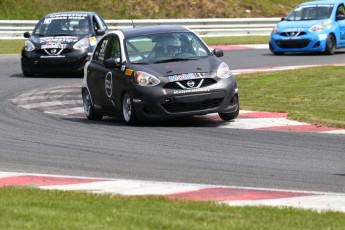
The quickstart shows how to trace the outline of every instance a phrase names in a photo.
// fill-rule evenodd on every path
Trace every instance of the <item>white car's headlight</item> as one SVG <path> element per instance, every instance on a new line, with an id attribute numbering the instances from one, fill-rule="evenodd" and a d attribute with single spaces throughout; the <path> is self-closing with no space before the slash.
<path id="1" fill-rule="evenodd" d="M 135 74 L 135 79 L 138 85 L 139 84 L 141 86 L 145 86 L 149 87 L 154 86 L 160 83 L 160 80 L 156 77 L 148 73 L 141 71 L 136 71 Z"/>
<path id="2" fill-rule="evenodd" d="M 31 41 L 27 40 L 24 44 L 24 50 L 27 51 L 32 51 L 36 48 L 35 47 Z"/>
<path id="3" fill-rule="evenodd" d="M 217 76 L 220 78 L 228 78 L 233 75 L 232 74 L 232 73 L 229 67 L 226 63 L 222 62 L 219 66 L 217 70 Z"/>
<path id="4" fill-rule="evenodd" d="M 74 44 L 73 48 L 77 50 L 81 50 L 84 49 L 89 48 L 90 44 L 90 42 L 88 38 L 85 38 L 79 41 L 75 44 Z"/>

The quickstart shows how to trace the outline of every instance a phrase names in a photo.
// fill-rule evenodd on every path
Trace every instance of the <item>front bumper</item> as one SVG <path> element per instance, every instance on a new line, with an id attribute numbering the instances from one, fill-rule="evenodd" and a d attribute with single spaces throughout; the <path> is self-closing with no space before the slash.
<path id="1" fill-rule="evenodd" d="M 305 35 L 296 37 L 290 37 L 282 36 L 278 34 L 272 34 L 269 43 L 270 50 L 274 53 L 293 52 L 321 52 L 325 50 L 326 44 L 327 34 L 321 34 L 308 32 Z"/>
<path id="2" fill-rule="evenodd" d="M 70 53 L 63 56 L 51 56 L 43 55 L 38 52 L 32 51 L 33 52 L 22 51 L 21 65 L 23 72 L 34 73 L 57 73 L 78 72 L 82 72 L 87 61 L 90 60 L 89 50 L 85 50 L 83 51 L 74 51 Z"/>
<path id="3" fill-rule="evenodd" d="M 220 80 L 223 82 L 220 87 L 215 86 L 210 87 L 186 90 L 170 90 L 159 88 L 153 89 L 153 87 L 149 88 L 145 87 L 138 87 L 133 92 L 133 96 L 134 108 L 137 115 L 146 119 L 159 118 L 164 118 L 162 117 L 170 118 L 194 115 L 200 115 L 212 113 L 236 113 L 239 105 L 239 99 L 238 92 L 235 80 L 232 78 L 231 80 L 227 79 Z"/>

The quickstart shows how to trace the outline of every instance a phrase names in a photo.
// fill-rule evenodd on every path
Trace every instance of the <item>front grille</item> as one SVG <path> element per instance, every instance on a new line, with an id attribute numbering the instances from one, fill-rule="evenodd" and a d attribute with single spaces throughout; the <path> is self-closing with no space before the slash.
<path id="1" fill-rule="evenodd" d="M 74 64 L 79 60 L 76 58 L 41 58 L 43 59 L 38 59 L 38 63 L 41 64 L 53 65 L 58 64 Z"/>
<path id="2" fill-rule="evenodd" d="M 199 85 L 202 80 L 202 83 L 199 88 L 206 87 L 214 84 L 218 82 L 214 79 L 210 78 L 205 78 L 203 79 L 193 79 L 192 81 L 194 81 L 195 85 L 195 86 Z M 164 87 L 164 88 L 169 89 L 184 89 L 176 82 L 168 82 Z M 194 87 L 189 87 L 187 84 L 188 81 L 190 81 L 190 80 L 186 80 L 182 81 L 177 81 L 186 88 L 192 88 Z"/>
<path id="3" fill-rule="evenodd" d="M 306 35 L 307 33 L 303 31 L 304 32 L 293 31 L 289 31 L 291 32 L 284 32 L 280 33 L 280 36 L 289 37 L 296 37 Z"/>
<path id="4" fill-rule="evenodd" d="M 165 110 L 171 113 L 184 112 L 196 111 L 214 108 L 218 107 L 221 104 L 223 100 L 223 98 L 215 98 L 213 99 L 208 99 L 203 101 L 186 103 L 184 102 L 174 102 L 163 104 L 161 104 Z"/>
<path id="5" fill-rule="evenodd" d="M 279 47 L 284 49 L 284 48 L 288 49 L 289 48 L 304 48 L 309 45 L 310 40 L 306 39 L 302 39 L 304 40 L 280 40 L 276 41 L 276 43 Z"/>
<path id="6" fill-rule="evenodd" d="M 54 56 L 51 51 L 53 49 L 38 49 L 40 50 L 36 50 L 35 52 L 40 55 L 47 56 Z M 69 53 L 73 52 L 73 50 L 69 49 L 63 49 L 59 55 L 65 55 Z M 56 49 L 56 53 L 60 52 L 60 49 Z M 49 54 L 46 53 L 48 52 Z"/>

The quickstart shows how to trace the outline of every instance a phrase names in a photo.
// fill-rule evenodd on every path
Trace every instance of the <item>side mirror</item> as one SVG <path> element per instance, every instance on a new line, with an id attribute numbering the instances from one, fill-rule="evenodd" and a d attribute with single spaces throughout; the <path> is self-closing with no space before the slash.
<path id="1" fill-rule="evenodd" d="M 345 19 L 345 15 L 341 14 L 337 15 L 336 16 L 336 21 L 340 20 L 344 20 Z"/>
<path id="2" fill-rule="evenodd" d="M 286 19 L 286 17 L 282 17 L 281 20 L 281 21 L 285 21 Z"/>
<path id="3" fill-rule="evenodd" d="M 96 34 L 97 36 L 101 36 L 105 34 L 105 30 L 104 30 L 98 29 L 100 30 L 96 30 Z"/>
<path id="4" fill-rule="evenodd" d="M 115 58 L 117 59 L 111 58 L 110 59 L 106 59 L 104 63 L 106 68 L 116 68 L 121 66 L 120 58 Z"/>
<path id="5" fill-rule="evenodd" d="M 23 34 L 25 38 L 30 38 L 31 36 L 29 32 L 24 32 L 24 34 Z"/>
<path id="6" fill-rule="evenodd" d="M 213 54 L 217 57 L 223 57 L 224 55 L 223 50 L 219 48 L 215 48 L 214 50 L 213 48 Z"/>

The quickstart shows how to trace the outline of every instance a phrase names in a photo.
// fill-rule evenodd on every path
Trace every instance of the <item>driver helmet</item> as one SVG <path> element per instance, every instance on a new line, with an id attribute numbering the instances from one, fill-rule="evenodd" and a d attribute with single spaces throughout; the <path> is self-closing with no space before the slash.
<path id="1" fill-rule="evenodd" d="M 177 54 L 181 52 L 181 41 L 176 37 L 170 37 L 172 38 L 168 38 L 168 40 L 166 42 L 167 53 L 171 56 L 175 56 Z"/>
<path id="2" fill-rule="evenodd" d="M 78 25 L 78 27 L 80 30 L 80 31 L 88 33 L 89 31 L 89 25 L 87 21 L 88 20 L 83 19 L 85 20 L 81 20 Z"/>

